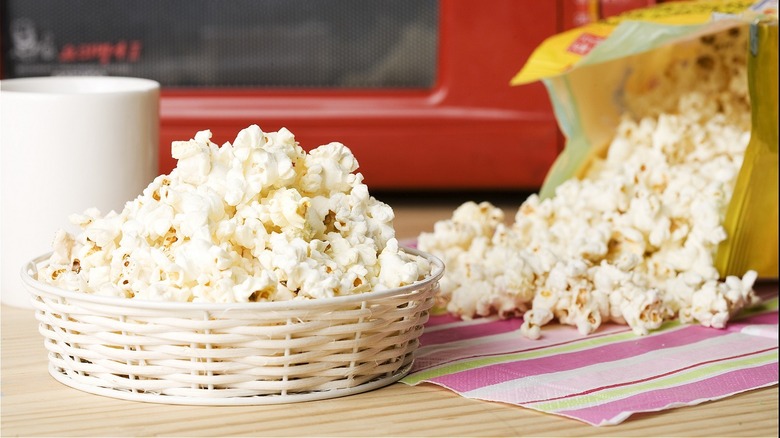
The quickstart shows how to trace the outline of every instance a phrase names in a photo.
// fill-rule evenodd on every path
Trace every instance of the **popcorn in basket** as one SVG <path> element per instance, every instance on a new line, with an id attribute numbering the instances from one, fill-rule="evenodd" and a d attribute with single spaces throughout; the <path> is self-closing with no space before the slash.
<path id="1" fill-rule="evenodd" d="M 51 252 L 30 262 L 21 273 L 32 299 L 49 354 L 49 372 L 60 382 L 85 391 L 126 399 L 183 404 L 263 404 L 327 398 L 368 390 L 394 382 L 408 372 L 444 268 L 441 260 L 420 251 L 400 247 L 394 235 L 392 208 L 370 196 L 352 152 L 341 143 L 326 144 L 306 153 L 286 129 L 267 134 L 254 124 L 240 132 L 233 143 L 212 144 L 210 131 L 199 132 L 192 140 L 172 143 L 172 154 L 179 162 L 171 174 L 158 176 L 135 200 L 127 202 L 122 211 L 103 214 L 93 209 L 70 217 L 80 232 L 57 231 Z"/>

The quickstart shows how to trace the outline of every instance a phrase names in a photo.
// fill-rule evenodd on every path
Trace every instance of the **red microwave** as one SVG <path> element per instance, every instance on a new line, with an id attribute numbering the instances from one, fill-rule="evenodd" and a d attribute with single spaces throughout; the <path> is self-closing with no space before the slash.
<path id="1" fill-rule="evenodd" d="M 256 123 L 266 132 L 287 127 L 306 150 L 335 140 L 346 144 L 357 157 L 366 182 L 373 188 L 389 190 L 536 189 L 563 145 L 544 85 L 508 86 L 535 47 L 546 37 L 599 17 L 600 11 L 615 13 L 653 1 L 605 0 L 181 0 L 130 2 L 119 0 L 39 1 L 6 0 L 2 1 L 2 78 L 54 75 L 106 75 L 148 77 L 161 83 L 160 173 L 167 173 L 176 165 L 170 155 L 170 141 L 191 139 L 198 130 L 211 129 L 216 144 L 232 141 L 239 130 Z"/>

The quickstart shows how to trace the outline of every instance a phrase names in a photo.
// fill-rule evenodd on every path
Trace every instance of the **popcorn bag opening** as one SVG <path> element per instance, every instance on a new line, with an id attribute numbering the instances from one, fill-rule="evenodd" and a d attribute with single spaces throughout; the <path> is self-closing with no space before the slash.
<path id="1" fill-rule="evenodd" d="M 645 132 L 651 149 L 667 154 L 667 164 L 686 163 L 712 175 L 711 181 L 698 188 L 701 192 L 715 194 L 717 221 L 727 236 L 717 245 L 716 266 L 722 278 L 755 269 L 762 278 L 778 278 L 777 117 L 776 20 L 777 1 L 742 1 L 671 2 L 629 12 L 552 37 L 539 47 L 512 81 L 513 86 L 541 79 L 547 88 L 560 128 L 567 139 L 566 147 L 551 168 L 540 191 L 541 198 L 552 197 L 560 185 L 572 177 L 587 179 L 628 152 L 623 144 L 640 141 L 641 127 L 654 123 L 654 128 Z M 596 43 L 580 51 L 577 42 L 589 35 L 598 36 Z M 646 175 L 661 179 L 655 163 L 647 162 Z M 728 157 L 735 166 L 727 166 L 723 157 Z M 682 123 L 690 127 L 682 131 Z"/>
<path id="2" fill-rule="evenodd" d="M 553 322 L 574 326 L 585 336 L 608 322 L 628 325 L 638 336 L 647 334 L 671 320 L 724 329 L 733 316 L 761 301 L 753 287 L 758 276 L 777 277 L 777 134 L 768 133 L 765 143 L 757 141 L 767 122 L 754 114 L 767 104 L 762 95 L 765 85 L 754 80 L 773 73 L 750 56 L 752 21 L 765 16 L 773 7 L 744 1 L 696 1 L 666 3 L 552 37 L 538 48 L 512 82 L 516 85 L 541 79 L 546 86 L 567 145 L 550 170 L 539 193 L 529 196 L 519 207 L 512 222 L 506 220 L 503 210 L 485 202 L 467 202 L 456 209 L 450 219 L 437 222 L 431 232 L 420 234 L 417 247 L 442 259 L 448 269 L 441 282 L 439 306 L 462 318 L 523 316 L 520 332 L 533 340 L 542 336 L 541 327 Z M 724 256 L 728 266 L 715 263 Z"/>

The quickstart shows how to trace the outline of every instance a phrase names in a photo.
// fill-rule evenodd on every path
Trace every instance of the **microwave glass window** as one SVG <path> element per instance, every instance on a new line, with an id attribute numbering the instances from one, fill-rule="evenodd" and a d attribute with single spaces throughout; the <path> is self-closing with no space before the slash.
<path id="1" fill-rule="evenodd" d="M 142 77 L 156 80 L 167 88 L 227 88 L 236 87 L 269 88 L 399 88 L 428 89 L 435 86 L 439 6 L 437 0 L 163 0 L 127 1 L 123 0 L 4 0 L 2 4 L 3 78 L 55 75 L 105 75 Z"/>

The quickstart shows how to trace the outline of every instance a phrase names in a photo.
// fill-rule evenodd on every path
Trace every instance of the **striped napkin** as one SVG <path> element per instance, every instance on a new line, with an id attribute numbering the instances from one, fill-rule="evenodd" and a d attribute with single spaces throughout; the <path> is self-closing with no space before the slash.
<path id="1" fill-rule="evenodd" d="M 488 318 L 465 321 L 449 316 L 433 316 L 426 325 L 413 369 L 402 381 L 410 386 L 429 381 L 469 398 L 507 403 L 579 420 L 595 426 L 618 425 L 634 413 L 655 411 L 697 404 L 778 383 L 778 300 L 776 295 L 759 306 L 744 313 L 722 330 L 671 321 L 647 336 L 636 336 L 626 326 L 611 324 L 603 326 L 595 333 L 587 336 L 580 335 L 574 327 L 557 325 L 544 326 L 540 340 L 530 340 L 518 334 L 522 319 L 503 320 Z"/>

